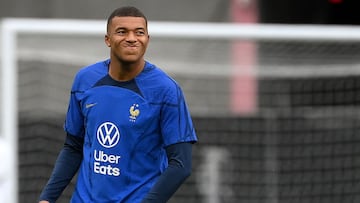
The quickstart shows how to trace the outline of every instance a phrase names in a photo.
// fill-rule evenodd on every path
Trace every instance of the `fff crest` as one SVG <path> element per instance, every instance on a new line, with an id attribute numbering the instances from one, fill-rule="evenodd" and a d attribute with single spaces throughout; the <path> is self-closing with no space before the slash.
<path id="1" fill-rule="evenodd" d="M 130 107 L 129 112 L 130 114 L 129 119 L 131 122 L 135 122 L 140 113 L 139 106 L 138 104 L 134 104 Z"/>

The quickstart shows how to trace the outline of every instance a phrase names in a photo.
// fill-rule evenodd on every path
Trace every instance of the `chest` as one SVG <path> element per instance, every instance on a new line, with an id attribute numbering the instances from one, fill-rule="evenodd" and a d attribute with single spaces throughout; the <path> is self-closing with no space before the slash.
<path id="1" fill-rule="evenodd" d="M 128 89 L 110 86 L 99 87 L 94 88 L 84 93 L 83 97 L 80 102 L 81 106 L 82 114 L 87 122 L 93 125 L 98 125 L 104 122 L 111 122 L 116 124 L 117 126 L 122 127 L 141 128 L 158 121 L 160 114 L 160 105 L 157 105 L 150 102 L 137 93 Z"/>

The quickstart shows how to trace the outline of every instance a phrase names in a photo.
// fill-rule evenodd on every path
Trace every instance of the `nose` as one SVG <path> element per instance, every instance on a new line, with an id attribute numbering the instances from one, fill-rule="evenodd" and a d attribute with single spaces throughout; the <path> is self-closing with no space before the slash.
<path id="1" fill-rule="evenodd" d="M 129 32 L 126 37 L 126 40 L 129 42 L 135 42 L 137 40 L 136 35 L 134 32 Z"/>

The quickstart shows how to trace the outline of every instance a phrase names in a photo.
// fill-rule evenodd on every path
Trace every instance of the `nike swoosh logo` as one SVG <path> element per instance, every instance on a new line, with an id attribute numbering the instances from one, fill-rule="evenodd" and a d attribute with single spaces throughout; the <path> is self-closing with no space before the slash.
<path id="1" fill-rule="evenodd" d="M 98 103 L 89 103 L 91 104 L 87 104 L 86 103 L 85 108 L 89 108 L 94 106 Z"/>

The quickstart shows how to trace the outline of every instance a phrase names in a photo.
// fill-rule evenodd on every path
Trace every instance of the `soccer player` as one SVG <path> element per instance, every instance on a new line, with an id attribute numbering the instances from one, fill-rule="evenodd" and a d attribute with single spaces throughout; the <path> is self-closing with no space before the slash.
<path id="1" fill-rule="evenodd" d="M 64 145 L 58 157 L 51 175 L 40 196 L 39 203 L 54 203 L 78 171 L 77 182 L 71 199 L 71 203 L 166 203 L 191 173 L 192 144 L 198 141 L 182 91 L 177 83 L 159 68 L 144 59 L 144 55 L 149 42 L 147 19 L 141 11 L 134 7 L 122 7 L 113 11 L 107 22 L 107 33 L 104 40 L 110 51 L 110 58 L 88 66 L 80 70 L 76 75 L 72 86 L 68 110 L 64 127 L 67 134 Z"/>

